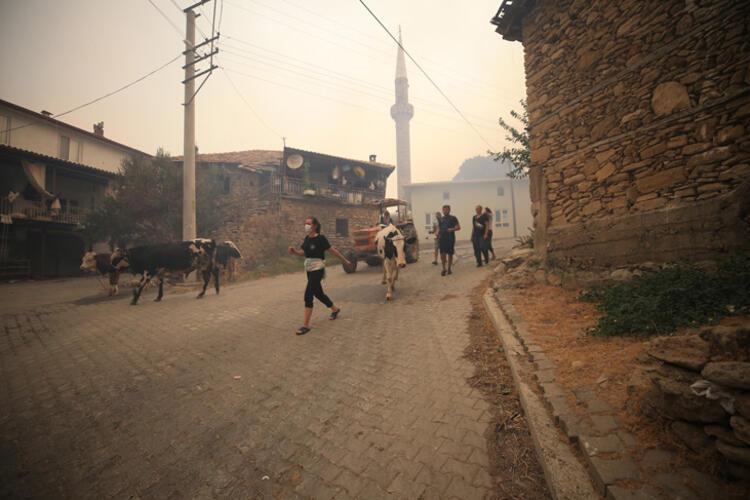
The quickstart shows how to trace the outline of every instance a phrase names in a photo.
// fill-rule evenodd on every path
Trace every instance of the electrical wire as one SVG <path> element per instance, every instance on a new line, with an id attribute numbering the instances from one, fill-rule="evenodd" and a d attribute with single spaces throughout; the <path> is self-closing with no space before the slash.
<path id="1" fill-rule="evenodd" d="M 81 109 L 89 106 L 107 98 L 125 90 L 142 81 L 167 67 L 182 57 L 181 53 L 175 57 L 153 70 L 133 81 L 115 90 L 61 113 L 52 115 L 51 117 L 56 119 L 74 112 Z M 8 132 L 34 125 L 32 124 L 27 124 L 21 126 L 9 129 Z"/>
<path id="2" fill-rule="evenodd" d="M 481 140 L 487 145 L 490 150 L 494 149 L 492 145 L 488 142 L 475 126 L 453 102 L 422 67 L 411 55 L 394 36 L 390 31 L 380 20 L 377 16 L 367 5 L 363 0 L 358 0 L 362 5 L 394 41 L 398 46 L 409 58 L 428 80 L 453 108 L 474 131 Z"/>
<path id="3" fill-rule="evenodd" d="M 185 38 L 185 36 L 178 26 L 151 0 L 147 0 L 157 11 L 161 16 L 163 18 L 168 22 L 179 35 L 183 42 L 187 43 Z M 179 10 L 179 6 L 172 0 L 172 2 Z"/>
<path id="4" fill-rule="evenodd" d="M 220 68 L 234 90 L 235 92 L 240 98 L 259 122 L 275 135 L 283 140 L 283 136 L 279 133 L 264 120 L 261 116 L 247 100 L 239 90 L 223 66 L 220 67 Z"/>

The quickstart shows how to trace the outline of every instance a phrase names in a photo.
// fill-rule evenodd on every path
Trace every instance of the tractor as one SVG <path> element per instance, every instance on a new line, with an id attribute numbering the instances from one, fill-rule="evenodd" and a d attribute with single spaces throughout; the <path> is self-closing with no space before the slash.
<path id="1" fill-rule="evenodd" d="M 403 234 L 406 239 L 414 236 L 414 243 L 405 244 L 406 262 L 410 264 L 418 261 L 419 255 L 419 244 L 417 232 L 408 209 L 408 203 L 402 200 L 394 199 L 385 199 L 373 203 L 379 208 L 380 217 L 388 208 L 397 207 L 393 213 L 389 212 L 392 222 Z M 353 231 L 354 248 L 346 253 L 346 257 L 352 264 L 344 268 L 347 273 L 355 273 L 358 260 L 363 260 L 370 266 L 377 266 L 382 265 L 382 258 L 378 255 L 375 238 L 378 232 L 384 227 L 379 223 L 370 227 L 357 229 Z"/>

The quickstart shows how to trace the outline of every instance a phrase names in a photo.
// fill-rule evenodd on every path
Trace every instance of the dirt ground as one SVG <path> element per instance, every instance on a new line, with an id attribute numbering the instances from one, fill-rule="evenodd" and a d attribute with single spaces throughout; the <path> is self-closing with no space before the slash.
<path id="1" fill-rule="evenodd" d="M 530 433 L 501 343 L 482 304 L 482 297 L 486 286 L 486 282 L 472 292 L 472 301 L 473 311 L 470 317 L 471 342 L 465 351 L 466 358 L 472 361 L 475 366 L 475 375 L 469 379 L 470 385 L 480 390 L 494 410 L 494 421 L 485 434 L 489 444 L 491 474 L 495 482 L 495 498 L 513 498 L 536 499 L 551 498 L 547 488 L 542 469 L 536 457 Z"/>
<path id="2" fill-rule="evenodd" d="M 605 337 L 589 336 L 585 333 L 596 324 L 599 314 L 592 303 L 578 301 L 579 290 L 564 290 L 558 287 L 535 284 L 526 288 L 505 291 L 526 323 L 527 329 L 534 341 L 545 349 L 546 354 L 557 366 L 557 382 L 570 391 L 582 386 L 594 387 L 599 398 L 610 404 L 616 411 L 623 425 L 636 436 L 636 445 L 629 450 L 634 458 L 639 459 L 650 449 L 659 448 L 678 452 L 676 460 L 670 465 L 675 468 L 690 465 L 715 477 L 717 462 L 716 456 L 698 456 L 689 450 L 668 428 L 669 421 L 649 414 L 641 403 L 652 385 L 647 372 L 656 363 L 645 353 L 650 337 Z M 724 483 L 728 495 L 733 497 L 738 484 Z M 571 393 L 569 402 L 572 408 L 582 412 Z M 726 318 L 720 323 L 730 325 L 737 322 L 738 318 Z"/>

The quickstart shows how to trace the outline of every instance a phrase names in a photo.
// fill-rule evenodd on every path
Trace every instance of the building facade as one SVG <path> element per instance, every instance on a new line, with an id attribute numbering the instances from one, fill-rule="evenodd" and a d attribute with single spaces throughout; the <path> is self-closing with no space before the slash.
<path id="1" fill-rule="evenodd" d="M 110 182 L 117 175 L 122 161 L 133 156 L 150 156 L 145 153 L 103 137 L 103 124 L 95 125 L 95 132 L 89 132 L 0 99 L 0 214 L 2 218 L 0 240 L 0 278 L 50 277 L 78 275 L 80 260 L 87 246 L 79 230 L 88 213 L 101 204 L 110 189 Z"/>
<path id="2" fill-rule="evenodd" d="M 456 235 L 457 241 L 470 240 L 472 229 L 471 222 L 477 204 L 493 209 L 493 237 L 497 239 L 514 238 L 529 234 L 533 222 L 532 218 L 528 179 L 515 180 L 507 178 L 482 180 L 414 183 L 405 187 L 410 198 L 414 223 L 422 240 L 433 238 L 429 233 L 435 218 L 435 213 L 440 211 L 443 205 L 450 205 L 452 213 L 458 218 L 462 228 Z"/>
<path id="3" fill-rule="evenodd" d="M 711 2 L 626 0 L 619 2 L 596 2 L 577 0 L 504 0 L 493 22 L 504 39 L 524 43 L 532 168 L 530 174 L 536 246 L 542 257 L 561 263 L 598 267 L 618 266 L 647 261 L 664 262 L 681 258 L 708 259 L 725 252 L 750 248 L 750 49 L 750 3 L 739 0 L 718 0 Z"/>

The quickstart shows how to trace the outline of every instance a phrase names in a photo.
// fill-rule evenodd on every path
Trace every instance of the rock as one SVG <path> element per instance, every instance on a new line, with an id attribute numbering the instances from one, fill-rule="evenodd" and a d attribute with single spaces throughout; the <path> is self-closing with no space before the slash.
<path id="1" fill-rule="evenodd" d="M 721 425 L 704 425 L 704 431 L 708 436 L 723 440 L 723 441 L 734 446 L 743 446 L 743 442 L 736 438 L 733 431 L 730 429 Z"/>
<path id="2" fill-rule="evenodd" d="M 732 327 L 721 326 L 709 327 L 702 330 L 699 336 L 710 343 L 711 361 L 750 361 L 750 325 L 746 326 Z"/>
<path id="3" fill-rule="evenodd" d="M 618 269 L 610 273 L 610 278 L 617 281 L 626 281 L 630 280 L 634 276 L 632 272 L 626 269 Z"/>
<path id="4" fill-rule="evenodd" d="M 697 425 L 681 421 L 676 421 L 671 424 L 671 429 L 684 444 L 693 451 L 700 454 L 710 443 L 710 439 L 703 431 L 702 427 Z"/>
<path id="5" fill-rule="evenodd" d="M 747 480 L 747 478 L 750 478 L 750 467 L 744 466 L 736 463 L 728 462 L 726 465 L 726 469 L 730 476 L 736 479 L 743 480 Z"/>
<path id="6" fill-rule="evenodd" d="M 663 365 L 659 371 L 651 375 L 651 379 L 656 389 L 655 394 L 651 394 L 650 403 L 663 414 L 672 419 L 705 423 L 715 423 L 724 421 L 726 417 L 726 412 L 717 401 L 694 395 L 690 388 L 690 384 L 696 380 L 697 376 L 692 372 L 673 367 L 669 370 L 664 370 L 668 365 Z M 673 376 L 664 376 L 665 371 L 673 371 Z"/>
<path id="7" fill-rule="evenodd" d="M 701 372 L 703 377 L 708 380 L 724 386 L 746 390 L 750 389 L 750 362 L 725 361 L 708 363 Z"/>
<path id="8" fill-rule="evenodd" d="M 736 438 L 743 442 L 743 445 L 750 445 L 750 421 L 740 416 L 732 416 L 730 419 L 730 425 L 734 431 L 734 434 Z"/>
<path id="9" fill-rule="evenodd" d="M 710 348 L 709 343 L 696 335 L 684 335 L 673 337 L 663 337 L 652 340 L 647 349 L 647 353 L 654 358 L 670 364 L 698 372 L 709 362 Z"/>
<path id="10" fill-rule="evenodd" d="M 523 257 L 510 257 L 502 260 L 501 262 L 504 266 L 505 271 L 516 268 L 526 261 Z"/>
<path id="11" fill-rule="evenodd" d="M 653 91 L 651 102 L 651 106 L 654 112 L 657 116 L 661 116 L 670 114 L 675 111 L 683 109 L 690 108 L 691 104 L 687 90 L 685 86 L 675 81 L 660 83 Z"/>
<path id="12" fill-rule="evenodd" d="M 750 419 L 750 394 L 742 394 L 735 399 L 735 409 L 737 413 L 747 419 Z"/>
<path id="13" fill-rule="evenodd" d="M 571 362 L 571 367 L 576 370 L 584 367 L 585 365 L 585 363 L 579 360 L 578 360 Z"/>
<path id="14" fill-rule="evenodd" d="M 730 461 L 735 462 L 744 466 L 750 466 L 750 447 L 741 447 L 733 446 L 719 439 L 716 443 L 717 450 Z"/>

